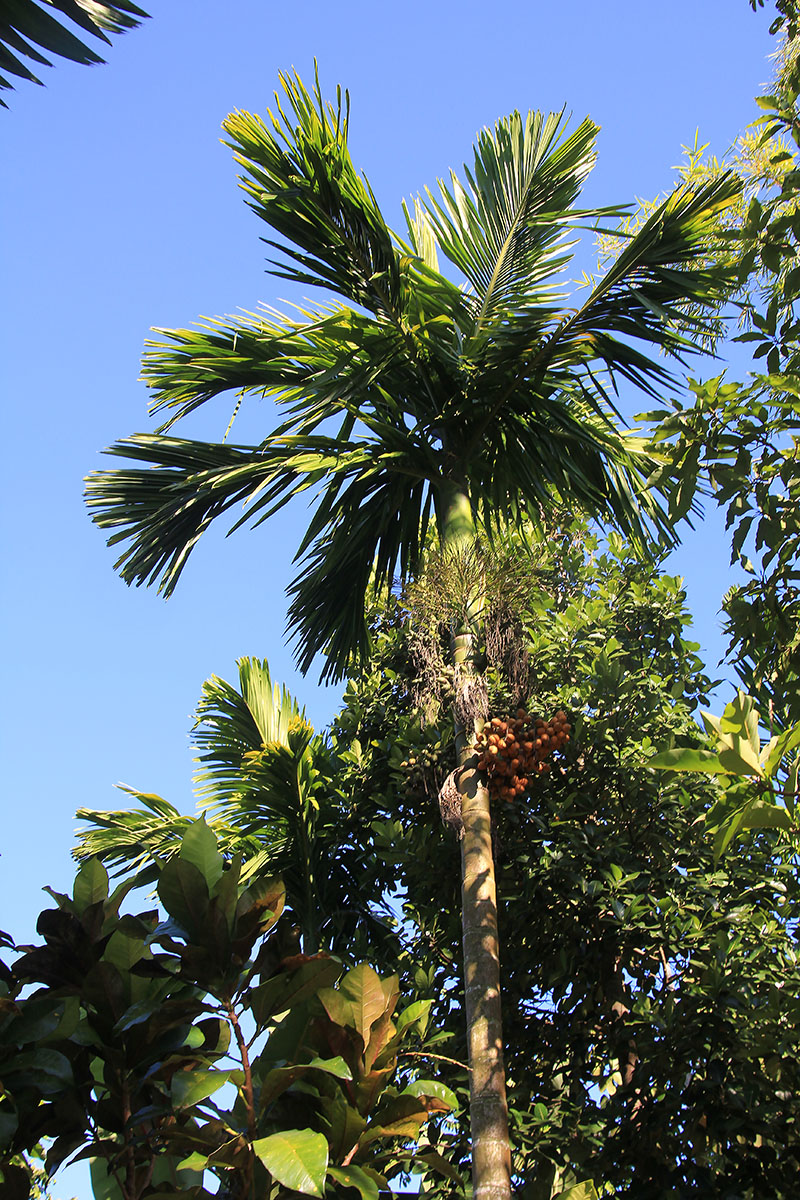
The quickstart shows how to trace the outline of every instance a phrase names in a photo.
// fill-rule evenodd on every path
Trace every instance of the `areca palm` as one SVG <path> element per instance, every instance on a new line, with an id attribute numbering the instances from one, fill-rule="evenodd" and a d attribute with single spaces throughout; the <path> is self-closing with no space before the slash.
<path id="1" fill-rule="evenodd" d="M 535 521 L 554 503 L 585 510 L 641 541 L 671 534 L 648 480 L 656 464 L 643 440 L 616 427 L 611 396 L 621 381 L 652 394 L 671 379 L 666 359 L 699 349 L 727 283 L 705 254 L 719 211 L 734 200 L 736 183 L 728 179 L 673 193 L 626 244 L 612 266 L 569 307 L 560 288 L 577 226 L 613 216 L 614 210 L 576 211 L 579 190 L 595 159 L 596 127 L 588 118 L 568 133 L 562 114 L 515 113 L 478 135 L 473 166 L 406 210 L 406 236 L 391 233 L 366 179 L 357 173 L 348 151 L 349 103 L 340 93 L 332 106 L 293 76 L 281 79 L 283 93 L 268 120 L 236 112 L 225 121 L 251 207 L 273 232 L 267 242 L 282 254 L 274 274 L 336 293 L 337 301 L 295 317 L 269 312 L 208 322 L 195 329 L 162 330 L 146 356 L 144 373 L 163 423 L 158 432 L 126 438 L 109 450 L 133 463 L 89 477 L 88 500 L 95 520 L 125 546 L 116 566 L 129 583 L 155 582 L 169 595 L 199 537 L 216 517 L 243 504 L 235 526 L 261 523 L 299 493 L 310 492 L 316 508 L 298 550 L 299 572 L 290 589 L 289 623 L 304 672 L 324 650 L 326 675 L 338 678 L 368 646 L 366 595 L 419 572 L 427 537 L 455 556 L 506 524 Z M 488 792 L 472 751 L 472 730 L 457 720 L 463 822 L 463 914 L 467 1021 L 470 1032 L 473 1162 L 476 1195 L 508 1196 L 510 1169 L 502 1060 L 496 906 Z M 226 391 L 274 397 L 283 410 L 274 428 L 255 447 L 192 441 L 173 436 L 173 425 L 207 401 Z M 481 598 L 477 594 L 452 638 L 452 653 L 466 681 L 473 669 Z M 438 269 L 439 253 L 460 273 L 459 283 Z"/>

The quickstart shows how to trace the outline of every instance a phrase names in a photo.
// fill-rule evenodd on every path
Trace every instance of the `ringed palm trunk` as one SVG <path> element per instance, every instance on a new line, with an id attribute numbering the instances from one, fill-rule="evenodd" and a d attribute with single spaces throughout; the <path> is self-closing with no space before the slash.
<path id="1" fill-rule="evenodd" d="M 461 800 L 464 831 L 462 842 L 462 934 L 465 1005 L 470 1073 L 470 1116 L 474 1200 L 510 1200 L 511 1162 L 503 1051 L 496 885 L 492 844 L 489 790 L 476 766 L 478 756 L 473 747 L 476 729 L 463 723 L 454 705 L 455 740 L 459 767 L 458 786 Z M 475 531 L 469 498 L 462 489 L 442 486 L 437 516 L 442 550 L 472 547 Z M 466 688 L 477 673 L 474 623 L 467 612 L 462 626 L 452 631 L 451 648 L 457 678 Z M 472 597 L 473 613 L 480 619 L 482 596 Z"/>

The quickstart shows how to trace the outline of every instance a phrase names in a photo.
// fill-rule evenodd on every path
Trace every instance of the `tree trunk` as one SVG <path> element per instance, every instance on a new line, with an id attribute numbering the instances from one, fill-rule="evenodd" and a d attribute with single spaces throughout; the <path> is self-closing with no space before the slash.
<path id="1" fill-rule="evenodd" d="M 456 746 L 461 772 L 458 779 L 464 829 L 462 843 L 462 932 L 465 1005 L 470 1073 L 470 1117 L 474 1200 L 511 1200 L 511 1161 L 503 1052 L 499 950 L 495 873 L 492 845 L 489 791 L 476 766 L 478 756 L 473 747 L 476 728 L 464 725 L 454 711 Z M 475 534 L 469 499 L 464 492 L 454 488 L 442 496 L 442 505 L 437 514 L 442 549 L 471 545 Z M 473 612 L 465 614 L 463 626 L 453 630 L 452 652 L 457 681 L 466 688 L 475 674 L 475 622 L 481 620 L 481 597 L 474 597 Z"/>

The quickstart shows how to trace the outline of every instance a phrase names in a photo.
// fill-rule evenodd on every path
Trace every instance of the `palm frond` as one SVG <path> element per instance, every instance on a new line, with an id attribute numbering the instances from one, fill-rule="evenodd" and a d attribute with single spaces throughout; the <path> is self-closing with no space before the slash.
<path id="1" fill-rule="evenodd" d="M 281 493 L 285 485 L 280 473 L 284 465 L 266 457 L 256 448 L 186 440 L 143 434 L 128 438 L 107 449 L 111 455 L 148 463 L 149 467 L 94 472 L 86 480 L 86 501 L 95 522 L 102 528 L 118 529 L 108 540 L 111 546 L 129 539 L 130 543 L 114 564 L 126 582 L 139 585 L 159 580 L 159 590 L 169 597 L 197 540 L 214 519 L 238 503 L 244 503 L 271 484 Z"/>
<path id="2" fill-rule="evenodd" d="M 182 814 L 171 804 L 159 796 L 142 792 L 124 785 L 117 786 L 142 807 L 104 811 L 81 808 L 76 812 L 77 819 L 86 823 L 86 827 L 77 830 L 77 843 L 73 851 L 74 857 L 80 861 L 90 857 L 98 857 L 116 874 L 137 874 L 141 885 L 152 881 L 156 876 L 150 869 L 156 864 L 161 864 L 179 852 L 183 838 L 195 818 Z M 212 819 L 209 823 L 216 835 L 223 851 L 242 853 L 246 859 L 252 858 L 264 845 L 256 839 L 246 839 L 239 831 L 220 820 Z"/>
<path id="3" fill-rule="evenodd" d="M 84 65 L 103 63 L 103 59 L 54 15 L 52 9 L 67 18 L 82 30 L 110 45 L 109 33 L 122 33 L 139 25 L 149 15 L 130 0 L 116 0 L 115 4 L 100 0 L 4 0 L 3 13 L 0 23 L 0 70 L 35 83 L 42 83 L 18 55 L 40 65 L 51 66 L 52 62 L 35 47 Z M 13 84 L 0 76 L 0 90 L 13 89 Z M 8 107 L 1 99 L 0 106 Z"/>
<path id="4" fill-rule="evenodd" d="M 242 797 L 249 790 L 264 791 L 263 769 L 266 756 L 290 760 L 295 779 L 299 761 L 306 752 L 313 736 L 313 730 L 306 722 L 297 702 L 284 687 L 272 682 L 267 662 L 246 657 L 238 660 L 239 689 L 214 675 L 205 682 L 197 709 L 193 735 L 200 765 L 195 775 L 197 793 L 202 807 L 222 811 L 234 800 L 237 811 L 241 811 Z M 259 781 L 254 785 L 255 765 L 259 766 Z"/>
<path id="5" fill-rule="evenodd" d="M 675 538 L 657 494 L 649 488 L 649 479 L 659 464 L 644 439 L 616 429 L 596 408 L 596 398 L 576 388 L 565 392 L 562 380 L 555 378 L 550 391 L 540 385 L 534 404 L 526 404 L 523 392 L 505 406 L 502 420 L 490 422 L 482 431 L 480 449 L 470 464 L 471 494 L 482 525 L 489 531 L 505 521 L 515 524 L 526 518 L 537 524 L 537 513 L 548 511 L 554 504 L 586 513 L 598 521 L 611 523 L 642 548 L 656 542 L 670 543 Z"/>
<path id="6" fill-rule="evenodd" d="M 296 74 L 279 76 L 283 95 L 276 93 L 276 113 L 269 112 L 269 123 L 248 112 L 233 112 L 223 124 L 238 163 L 245 169 L 241 181 L 251 207 L 284 241 L 265 239 L 295 265 L 276 266 L 275 275 L 328 289 L 386 319 L 397 322 L 402 314 L 402 274 L 394 242 L 367 181 L 356 172 L 348 148 L 349 96 L 338 88 L 336 106 L 322 100 L 318 78 L 311 94 Z"/>
<path id="7" fill-rule="evenodd" d="M 495 320 L 506 320 L 510 312 L 551 305 L 558 299 L 558 275 L 570 259 L 564 233 L 575 216 L 571 210 L 584 179 L 594 164 L 597 127 L 588 118 L 563 141 L 564 114 L 530 112 L 525 119 L 517 112 L 479 134 L 473 171 L 465 167 L 467 187 L 452 172 L 450 187 L 440 180 L 441 200 L 429 191 L 425 211 L 442 251 L 463 273 L 476 293 L 475 336 L 479 337 Z"/>
<path id="8" fill-rule="evenodd" d="M 646 392 L 655 394 L 654 385 L 670 379 L 668 368 L 652 358 L 650 347 L 676 357 L 702 350 L 716 316 L 734 281 L 731 270 L 715 260 L 714 247 L 719 245 L 719 214 L 736 201 L 742 185 L 737 177 L 729 174 L 698 187 L 682 186 L 663 202 L 632 238 L 577 311 L 565 317 L 541 352 L 541 360 L 550 363 L 564 355 L 571 361 L 596 361 L 603 364 L 612 378 L 622 376 Z"/>
<path id="9" fill-rule="evenodd" d="M 370 643 L 365 613 L 368 597 L 391 585 L 396 574 L 406 580 L 415 573 L 420 563 L 432 506 L 432 493 L 426 473 L 403 469 L 409 454 L 380 453 L 377 449 L 369 456 L 370 466 L 355 472 L 342 489 L 337 478 L 324 494 L 301 548 L 304 558 L 301 572 L 288 589 L 291 598 L 288 627 L 294 638 L 300 671 L 307 672 L 317 654 L 324 651 L 325 663 L 321 677 L 335 681 L 343 678 L 354 656 L 367 656 Z"/>
<path id="10" fill-rule="evenodd" d="M 151 390 L 150 412 L 168 410 L 170 414 L 158 432 L 165 432 L 178 421 L 215 397 L 230 391 L 249 392 L 279 398 L 294 395 L 297 389 L 310 386 L 321 370 L 335 370 L 335 360 L 323 360 L 325 346 L 332 340 L 324 337 L 324 323 L 329 314 L 314 314 L 311 320 L 300 325 L 279 314 L 246 313 L 234 318 L 217 318 L 206 321 L 194 329 L 159 329 L 154 331 L 164 340 L 147 340 L 142 375 Z"/>

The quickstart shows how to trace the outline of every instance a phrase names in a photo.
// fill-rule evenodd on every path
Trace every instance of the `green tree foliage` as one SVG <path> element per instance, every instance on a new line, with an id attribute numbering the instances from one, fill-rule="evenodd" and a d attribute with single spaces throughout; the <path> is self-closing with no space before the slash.
<path id="1" fill-rule="evenodd" d="M 51 1172 L 67 1160 L 90 1159 L 94 1194 L 103 1200 L 142 1200 L 178 1196 L 210 1200 L 212 1178 L 229 1198 L 254 1195 L 376 1198 L 433 1112 L 446 1113 L 457 1101 L 442 1084 L 397 1071 L 399 1055 L 424 1036 L 431 1004 L 412 1003 L 395 1015 L 400 994 L 397 976 L 382 978 L 365 963 L 345 971 L 338 958 L 298 953 L 292 928 L 280 919 L 285 894 L 281 881 L 265 876 L 241 882 L 242 857 L 224 857 L 211 828 L 201 818 L 189 825 L 177 851 L 158 871 L 157 894 L 164 912 L 120 913 L 120 904 L 134 881 L 130 878 L 109 893 L 108 875 L 98 859 L 87 859 L 78 872 L 72 896 L 51 893 L 57 904 L 38 918 L 43 945 L 22 948 L 11 969 L 4 968 L 0 1009 L 0 1156 L 4 1197 L 27 1199 L 31 1181 L 17 1156 L 52 1138 L 46 1161 Z"/>
<path id="2" fill-rule="evenodd" d="M 769 828 L 779 830 L 790 835 L 789 846 L 796 848 L 800 831 L 800 819 L 797 808 L 800 765 L 800 722 L 763 741 L 761 735 L 762 719 L 752 698 L 740 691 L 719 718 L 707 713 L 702 714 L 706 730 L 714 745 L 714 749 L 692 749 L 677 747 L 662 752 L 649 760 L 649 766 L 665 770 L 683 771 L 718 776 L 723 792 L 705 818 L 706 827 L 715 834 L 715 855 L 720 857 L 734 838 L 745 830 Z"/>
<path id="3" fill-rule="evenodd" d="M 103 59 L 62 21 L 66 18 L 81 30 L 110 45 L 109 33 L 121 33 L 138 26 L 149 15 L 130 0 L 117 0 L 116 4 L 94 0 L 4 0 L 2 16 L 0 20 L 0 71 L 36 83 L 41 83 L 24 58 L 35 64 L 47 66 L 53 65 L 42 50 L 85 65 L 103 63 Z M 0 75 L 0 91 L 12 89 L 14 85 L 4 75 Z M 0 106 L 8 107 L 1 98 Z"/>
<path id="4" fill-rule="evenodd" d="M 800 900 L 795 873 L 775 853 L 775 831 L 762 829 L 742 854 L 717 864 L 702 816 L 720 796 L 715 780 L 654 772 L 644 759 L 670 737 L 696 755 L 706 743 L 690 715 L 709 685 L 684 628 L 687 616 L 680 582 L 641 565 L 616 538 L 604 553 L 579 525 L 566 522 L 530 553 L 517 544 L 495 561 L 495 616 L 487 619 L 486 667 L 490 712 L 505 717 L 522 701 L 532 715 L 566 709 L 573 727 L 571 740 L 521 801 L 497 805 L 494 813 L 506 1051 L 516 1188 L 522 1196 L 547 1199 L 589 1178 L 610 1194 L 643 1197 L 790 1197 L 795 1192 L 800 1150 L 796 1130 L 800 1059 L 797 995 L 800 981 L 794 930 Z M 347 782 L 377 841 L 369 889 L 397 888 L 404 907 L 405 973 L 435 1005 L 435 1022 L 451 1035 L 446 1053 L 457 1060 L 463 1052 L 457 886 L 458 842 L 440 820 L 436 795 L 457 758 L 446 716 L 452 680 L 419 627 L 439 605 L 438 579 L 373 613 L 376 652 L 371 666 L 348 685 L 345 707 L 333 728 L 334 743 L 350 749 Z M 470 1153 L 465 1126 L 449 1121 L 428 1130 L 439 1150 L 464 1167 Z M 444 1062 L 439 1071 L 456 1092 L 467 1087 L 464 1073 Z M 426 694 L 419 695 L 420 658 L 430 665 Z"/>
<path id="5" fill-rule="evenodd" d="M 675 520 L 688 514 L 697 486 L 707 489 L 724 510 L 732 538 L 732 563 L 742 568 L 743 578 L 723 598 L 729 655 L 748 693 L 754 696 L 770 722 L 791 727 L 800 717 L 800 578 L 797 567 L 800 551 L 800 319 L 798 312 L 800 221 L 800 177 L 796 151 L 800 140 L 800 44 L 796 38 L 781 44 L 776 80 L 769 94 L 756 98 L 761 114 L 740 142 L 732 163 L 744 176 L 746 201 L 727 228 L 726 261 L 736 265 L 741 331 L 735 340 L 752 347 L 755 369 L 744 384 L 722 376 L 691 384 L 692 402 L 673 401 L 672 409 L 648 414 L 661 422 L 658 436 L 667 457 L 666 473 L 674 479 L 672 513 Z M 726 165 L 697 159 L 690 164 L 689 176 L 712 177 Z"/>

